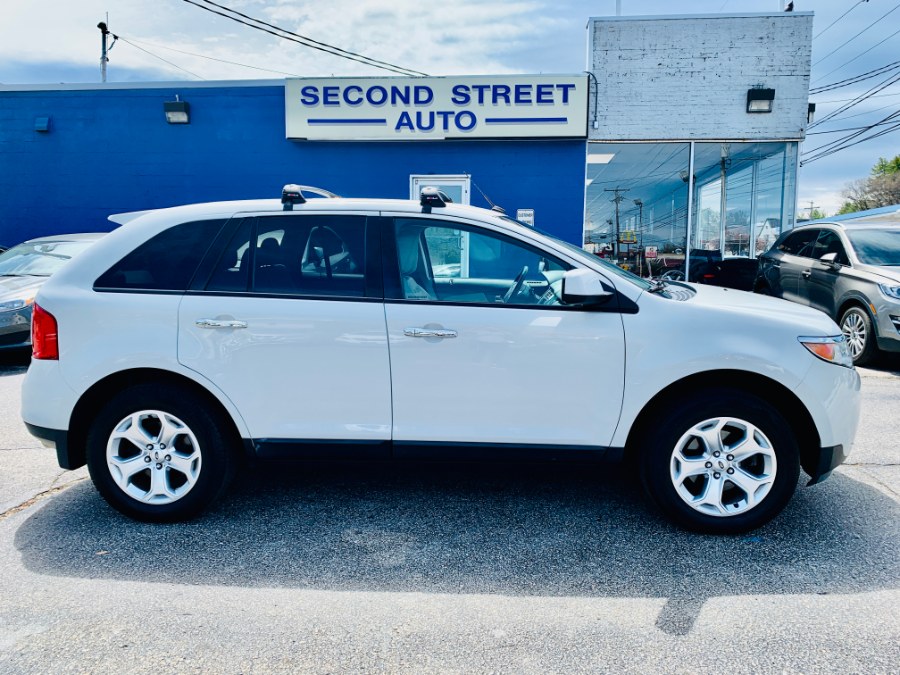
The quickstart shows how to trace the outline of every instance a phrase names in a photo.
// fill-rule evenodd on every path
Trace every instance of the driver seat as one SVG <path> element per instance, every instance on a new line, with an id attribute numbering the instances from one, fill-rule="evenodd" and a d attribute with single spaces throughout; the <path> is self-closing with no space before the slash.
<path id="1" fill-rule="evenodd" d="M 402 290 L 406 299 L 419 300 L 438 300 L 434 285 L 425 264 L 425 256 L 422 239 L 422 230 L 415 226 L 408 226 L 398 230 L 397 237 L 398 258 L 399 264 Z"/>

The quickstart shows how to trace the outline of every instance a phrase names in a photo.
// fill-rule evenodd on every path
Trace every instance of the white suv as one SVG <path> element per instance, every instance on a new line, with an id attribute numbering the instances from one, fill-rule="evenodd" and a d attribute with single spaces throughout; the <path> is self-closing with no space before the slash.
<path id="1" fill-rule="evenodd" d="M 801 466 L 817 483 L 845 458 L 855 433 L 859 411 L 859 380 L 838 327 L 825 314 L 787 302 L 724 288 L 646 281 L 494 211 L 453 204 L 433 187 L 418 201 L 311 198 L 310 189 L 287 185 L 282 199 L 194 205 L 112 217 L 123 225 L 53 277 L 39 292 L 33 319 L 34 357 L 23 387 L 23 416 L 31 432 L 56 448 L 60 465 L 69 470 L 87 463 L 96 488 L 118 510 L 140 520 L 168 521 L 193 517 L 224 491 L 243 453 L 264 458 L 367 456 L 506 457 L 511 463 L 539 453 L 577 458 L 625 456 L 665 514 L 684 527 L 711 532 L 742 532 L 768 521 L 786 505 L 796 486 Z"/>

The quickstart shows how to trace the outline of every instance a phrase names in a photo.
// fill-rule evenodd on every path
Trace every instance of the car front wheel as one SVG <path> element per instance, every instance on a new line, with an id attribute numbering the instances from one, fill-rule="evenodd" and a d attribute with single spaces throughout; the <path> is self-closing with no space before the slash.
<path id="1" fill-rule="evenodd" d="M 843 314 L 840 320 L 840 328 L 847 342 L 855 365 L 864 365 L 872 361 L 877 350 L 871 319 L 866 311 L 860 307 L 854 306 L 847 309 Z"/>
<path id="2" fill-rule="evenodd" d="M 776 408 L 752 394 L 730 389 L 707 389 L 689 399 L 673 405 L 654 420 L 653 431 L 645 433 L 641 457 L 641 477 L 648 494 L 675 523 L 692 530 L 721 534 L 745 532 L 767 523 L 782 510 L 794 492 L 799 475 L 799 449 L 791 428 Z"/>
<path id="3" fill-rule="evenodd" d="M 142 384 L 129 388 L 112 399 L 100 412 L 89 431 L 87 442 L 88 468 L 95 486 L 108 503 L 124 514 L 139 520 L 157 522 L 172 522 L 194 517 L 210 504 L 226 487 L 233 473 L 236 460 L 233 441 L 223 430 L 228 426 L 204 401 L 190 392 L 170 385 Z"/>

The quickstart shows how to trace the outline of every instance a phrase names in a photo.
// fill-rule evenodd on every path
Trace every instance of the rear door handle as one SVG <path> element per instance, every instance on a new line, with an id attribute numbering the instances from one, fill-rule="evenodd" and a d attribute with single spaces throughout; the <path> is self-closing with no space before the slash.
<path id="1" fill-rule="evenodd" d="M 204 319 L 199 319 L 194 322 L 199 328 L 214 329 L 240 329 L 247 328 L 248 325 L 246 321 L 234 320 Z"/>
<path id="2" fill-rule="evenodd" d="M 426 337 L 447 338 L 456 338 L 458 334 L 457 330 L 447 329 L 439 329 L 412 327 L 404 328 L 404 335 L 409 337 L 428 338 Z"/>
<path id="3" fill-rule="evenodd" d="M 802 276 L 806 279 L 809 279 L 811 275 L 811 270 L 808 269 L 801 272 Z"/>

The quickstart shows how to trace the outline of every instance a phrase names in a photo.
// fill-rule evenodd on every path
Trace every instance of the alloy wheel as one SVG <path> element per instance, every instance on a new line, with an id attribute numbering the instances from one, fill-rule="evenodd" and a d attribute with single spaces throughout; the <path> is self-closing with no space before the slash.
<path id="1" fill-rule="evenodd" d="M 844 317 L 841 327 L 842 332 L 846 339 L 852 356 L 855 360 L 858 358 L 865 348 L 868 336 L 866 323 L 861 315 L 855 311 L 847 313 Z"/>
<path id="2" fill-rule="evenodd" d="M 754 509 L 769 493 L 776 478 L 777 464 L 774 448 L 764 433 L 752 423 L 732 416 L 703 420 L 683 434 L 672 451 L 670 465 L 670 476 L 678 496 L 691 508 L 706 515 L 720 517 L 732 516 Z"/>
<path id="3" fill-rule="evenodd" d="M 142 410 L 129 415 L 116 424 L 108 440 L 106 451 L 106 462 L 113 481 L 126 494 L 143 503 L 158 505 L 168 504 L 183 498 L 195 485 L 201 472 L 202 458 L 200 446 L 194 433 L 185 423 L 175 416 L 160 410 Z"/>

